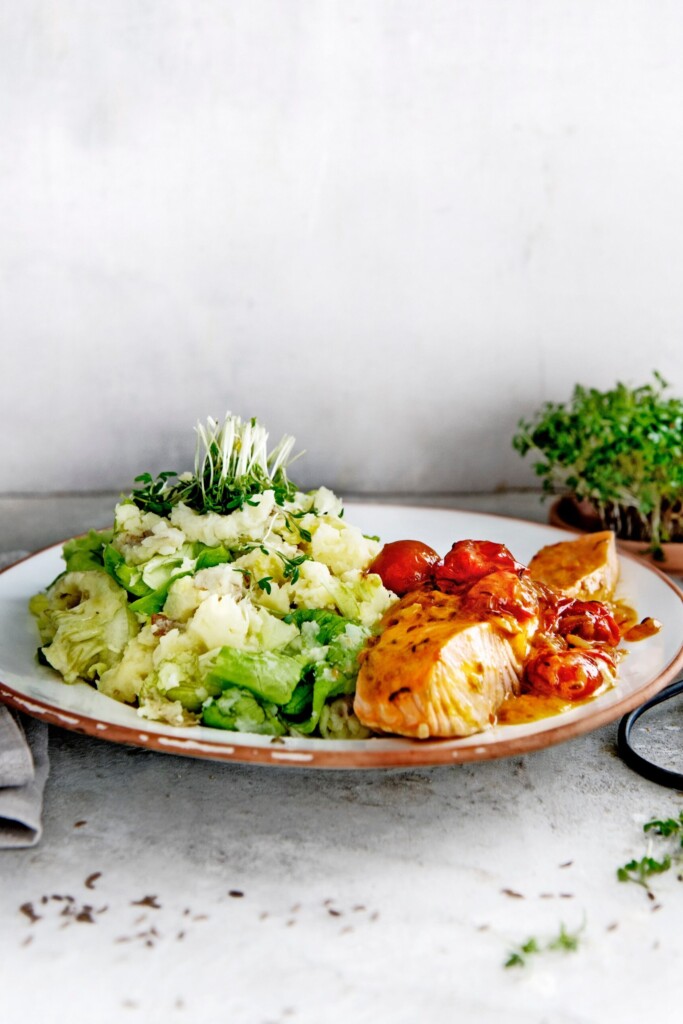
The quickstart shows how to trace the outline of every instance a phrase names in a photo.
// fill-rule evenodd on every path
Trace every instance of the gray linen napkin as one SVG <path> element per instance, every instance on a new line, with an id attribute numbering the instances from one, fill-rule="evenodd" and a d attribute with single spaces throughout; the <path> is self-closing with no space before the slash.
<path id="1" fill-rule="evenodd" d="M 28 847 L 35 845 L 40 839 L 42 832 L 41 822 L 43 791 L 49 770 L 47 725 L 20 714 L 0 705 L 0 849 Z M 24 552 L 0 553 L 0 568 L 4 568 L 23 556 Z"/>

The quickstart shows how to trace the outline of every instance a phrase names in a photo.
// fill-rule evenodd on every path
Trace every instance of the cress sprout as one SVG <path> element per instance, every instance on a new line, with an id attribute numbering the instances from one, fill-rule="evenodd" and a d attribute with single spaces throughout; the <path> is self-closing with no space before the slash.
<path id="1" fill-rule="evenodd" d="M 604 529 L 614 529 L 619 538 L 648 541 L 653 551 L 661 556 L 662 542 L 683 540 L 683 401 L 665 394 L 669 384 L 655 370 L 654 381 L 634 389 L 620 382 L 610 390 L 602 391 L 577 385 L 568 403 L 547 402 L 530 420 L 521 420 L 511 444 L 523 456 L 532 451 L 537 456 L 533 469 L 542 480 L 544 494 L 570 494 L 579 502 L 590 502 Z"/>

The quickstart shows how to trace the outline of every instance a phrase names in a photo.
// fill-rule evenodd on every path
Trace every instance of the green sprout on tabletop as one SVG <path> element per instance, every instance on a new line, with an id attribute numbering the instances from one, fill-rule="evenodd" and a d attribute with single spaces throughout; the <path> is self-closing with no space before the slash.
<path id="1" fill-rule="evenodd" d="M 660 861 L 650 856 L 644 856 L 639 860 L 633 859 L 617 870 L 618 880 L 625 882 L 630 881 L 642 886 L 648 891 L 651 891 L 648 879 L 654 875 L 661 874 L 670 869 L 672 862 L 671 857 L 667 855 Z"/>
<path id="2" fill-rule="evenodd" d="M 278 506 L 292 499 L 297 489 L 287 476 L 287 466 L 295 460 L 291 456 L 294 438 L 286 434 L 269 454 L 267 449 L 268 433 L 254 418 L 243 422 L 240 417 L 227 414 L 222 424 L 210 417 L 205 425 L 198 423 L 194 473 L 161 472 L 155 480 L 148 472 L 135 478 L 142 486 L 133 490 L 131 497 L 139 509 L 167 517 L 174 506 L 182 502 L 195 511 L 225 514 L 253 503 L 254 497 L 267 489 L 273 489 Z"/>
<path id="3" fill-rule="evenodd" d="M 532 954 L 541 952 L 541 948 L 535 938 L 533 936 L 510 953 L 504 965 L 507 968 L 515 966 L 525 966 L 527 957 Z"/>
<path id="4" fill-rule="evenodd" d="M 617 870 L 617 877 L 620 882 L 632 882 L 643 887 L 652 899 L 653 893 L 648 881 L 654 876 L 665 873 L 676 863 L 680 863 L 683 858 L 683 810 L 677 818 L 654 819 L 646 823 L 643 827 L 644 832 L 663 839 L 678 840 L 674 844 L 670 842 L 659 860 L 654 857 L 649 853 L 638 860 L 634 858 Z"/>
<path id="5" fill-rule="evenodd" d="M 620 538 L 648 541 L 653 552 L 662 557 L 662 542 L 683 540 L 683 400 L 664 395 L 669 384 L 655 371 L 654 382 L 633 389 L 621 383 L 605 392 L 577 385 L 568 403 L 545 403 L 532 420 L 521 420 L 511 443 L 522 456 L 532 451 L 538 457 L 533 470 L 541 477 L 544 494 L 568 494 L 578 502 L 588 503 L 605 529 L 613 529 Z"/>
<path id="6" fill-rule="evenodd" d="M 576 931 L 571 932 L 566 929 L 564 924 L 560 924 L 560 930 L 556 937 L 542 945 L 536 938 L 532 937 L 509 953 L 508 957 L 504 964 L 505 968 L 526 966 L 529 956 L 547 951 L 552 952 L 574 952 L 578 950 L 580 942 L 580 937 L 585 925 L 585 920 Z"/>
<path id="7" fill-rule="evenodd" d="M 680 838 L 680 844 L 683 848 L 683 812 L 680 812 L 678 819 L 670 818 L 661 820 L 657 819 L 651 821 L 645 824 L 643 828 L 644 832 L 652 832 L 657 835 L 664 837 L 668 837 L 675 836 Z"/>

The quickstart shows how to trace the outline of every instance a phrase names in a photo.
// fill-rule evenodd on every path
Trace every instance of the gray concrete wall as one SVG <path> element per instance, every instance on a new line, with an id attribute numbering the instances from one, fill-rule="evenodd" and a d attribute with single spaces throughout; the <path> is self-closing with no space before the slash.
<path id="1" fill-rule="evenodd" d="M 3 492 L 120 488 L 142 469 L 185 468 L 192 459 L 194 419 L 231 410 L 261 418 L 275 434 L 293 432 L 309 454 L 297 474 L 304 485 L 323 481 L 344 491 L 462 491 L 530 484 L 532 472 L 509 447 L 514 424 L 546 398 L 566 398 L 576 380 L 607 387 L 620 377 L 639 383 L 657 366 L 682 394 L 683 216 L 683 7 L 675 2 L 545 0 L 337 0 L 122 0 L 101 5 L 74 0 L 23 0 L 0 9 L 0 335 L 2 339 L 0 488 Z"/>

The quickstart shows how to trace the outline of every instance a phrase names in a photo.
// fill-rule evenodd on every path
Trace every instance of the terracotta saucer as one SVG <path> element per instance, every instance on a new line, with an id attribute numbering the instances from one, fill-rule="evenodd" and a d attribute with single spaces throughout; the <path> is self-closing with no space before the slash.
<path id="1" fill-rule="evenodd" d="M 551 525 L 574 532 L 595 532 L 604 528 L 595 517 L 584 514 L 581 508 L 572 499 L 564 497 L 557 500 L 550 506 L 548 520 Z M 663 543 L 664 561 L 655 560 L 646 542 L 617 539 L 618 547 L 623 551 L 641 558 L 666 573 L 678 576 L 683 575 L 683 542 Z"/>

